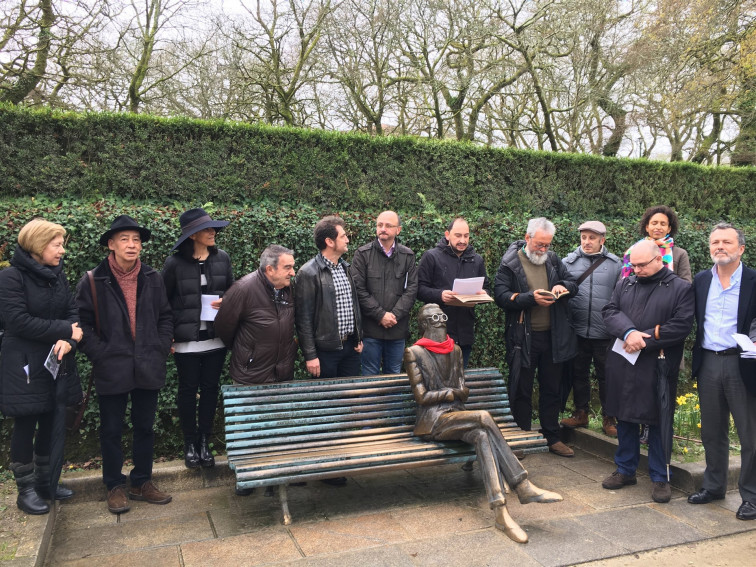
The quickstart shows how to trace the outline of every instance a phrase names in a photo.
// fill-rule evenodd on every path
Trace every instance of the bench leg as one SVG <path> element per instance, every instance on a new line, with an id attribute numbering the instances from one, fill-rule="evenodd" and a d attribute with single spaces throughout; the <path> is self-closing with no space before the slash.
<path id="1" fill-rule="evenodd" d="M 288 505 L 287 488 L 287 484 L 282 484 L 278 486 L 279 495 L 283 517 L 283 525 L 291 525 L 292 520 Z"/>

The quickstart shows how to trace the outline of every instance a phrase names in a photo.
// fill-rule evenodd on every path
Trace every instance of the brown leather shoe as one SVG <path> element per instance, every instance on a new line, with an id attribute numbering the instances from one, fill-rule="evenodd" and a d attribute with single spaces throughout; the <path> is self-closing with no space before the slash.
<path id="1" fill-rule="evenodd" d="M 131 486 L 129 490 L 129 499 L 140 501 L 145 501 L 152 504 L 166 504 L 172 501 L 172 497 L 171 496 L 158 490 L 158 489 L 151 480 L 147 480 L 142 486 L 138 487 Z"/>
<path id="2" fill-rule="evenodd" d="M 571 417 L 561 420 L 560 424 L 566 428 L 573 429 L 579 427 L 587 427 L 589 422 L 588 413 L 584 410 L 578 410 L 573 413 Z"/>
<path id="3" fill-rule="evenodd" d="M 126 492 L 126 485 L 119 485 L 108 491 L 107 502 L 108 509 L 111 513 L 118 514 L 128 512 L 130 508 Z"/>
<path id="4" fill-rule="evenodd" d="M 574 457 L 574 451 L 562 442 L 559 441 L 549 446 L 549 451 L 559 456 L 564 457 Z"/>
<path id="5" fill-rule="evenodd" d="M 617 437 L 616 418 L 609 416 L 604 416 L 603 420 L 603 424 L 602 428 L 605 435 L 613 437 Z"/>

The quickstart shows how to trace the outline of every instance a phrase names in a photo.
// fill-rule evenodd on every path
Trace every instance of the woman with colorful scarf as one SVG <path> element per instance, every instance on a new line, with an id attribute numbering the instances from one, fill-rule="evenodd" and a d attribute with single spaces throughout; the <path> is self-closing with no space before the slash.
<path id="1" fill-rule="evenodd" d="M 688 253 L 682 248 L 675 245 L 674 238 L 678 231 L 679 223 L 676 213 L 669 207 L 661 205 L 648 208 L 645 212 L 639 224 L 639 232 L 641 236 L 650 240 L 654 240 L 659 247 L 662 258 L 663 264 L 681 278 L 692 284 L 692 275 Z M 625 253 L 623 259 L 622 278 L 632 275 L 633 271 L 630 266 L 629 249 Z"/>

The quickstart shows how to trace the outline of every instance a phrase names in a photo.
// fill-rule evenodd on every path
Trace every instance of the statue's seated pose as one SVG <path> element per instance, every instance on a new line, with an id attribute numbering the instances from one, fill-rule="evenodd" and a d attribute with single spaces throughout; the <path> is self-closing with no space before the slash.
<path id="1" fill-rule="evenodd" d="M 527 472 L 513 453 L 491 415 L 486 411 L 465 411 L 464 402 L 468 399 L 469 390 L 464 384 L 462 351 L 447 335 L 445 322 L 447 317 L 436 304 L 426 304 L 419 312 L 418 319 L 423 338 L 405 350 L 404 363 L 418 407 L 414 434 L 436 440 L 461 440 L 475 446 L 490 505 L 496 515 L 496 526 L 515 542 L 526 543 L 529 535 L 511 518 L 507 510 L 503 478 L 515 490 L 521 503 L 539 502 L 545 503 L 562 501 L 560 494 L 538 488 L 527 479 Z"/>

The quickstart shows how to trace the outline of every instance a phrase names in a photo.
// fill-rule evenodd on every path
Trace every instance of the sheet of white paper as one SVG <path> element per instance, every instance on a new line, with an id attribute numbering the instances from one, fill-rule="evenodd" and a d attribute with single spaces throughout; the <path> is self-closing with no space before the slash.
<path id="1" fill-rule="evenodd" d="M 740 353 L 740 358 L 756 358 L 756 347 L 749 337 L 744 334 L 735 333 L 731 335 L 736 341 L 739 347 L 744 351 Z"/>
<path id="2" fill-rule="evenodd" d="M 640 353 L 640 351 L 636 351 L 635 353 L 628 353 L 623 349 L 624 341 L 620 339 L 616 339 L 614 344 L 612 348 L 613 351 L 621 355 L 633 365 L 635 364 Z"/>
<path id="3" fill-rule="evenodd" d="M 201 311 L 200 320 L 205 321 L 214 321 L 215 318 L 219 310 L 213 308 L 211 305 L 212 302 L 217 300 L 221 297 L 218 295 L 204 295 L 204 293 L 201 297 L 201 301 L 202 307 Z"/>
<path id="4" fill-rule="evenodd" d="M 483 289 L 484 277 L 474 277 L 476 278 L 454 279 L 452 292 L 461 295 L 472 295 Z"/>
<path id="5" fill-rule="evenodd" d="M 55 345 L 53 345 L 44 363 L 45 368 L 50 372 L 54 380 L 56 379 L 61 363 L 58 361 L 57 356 L 54 352 Z"/>

